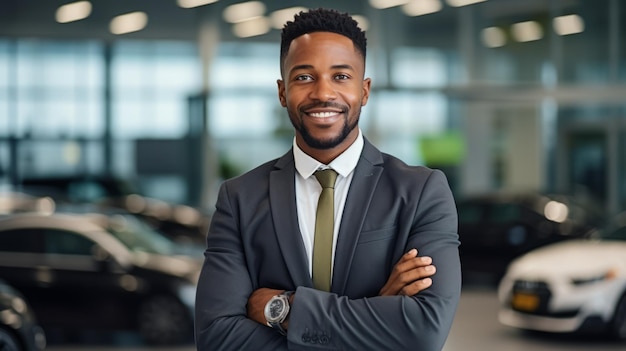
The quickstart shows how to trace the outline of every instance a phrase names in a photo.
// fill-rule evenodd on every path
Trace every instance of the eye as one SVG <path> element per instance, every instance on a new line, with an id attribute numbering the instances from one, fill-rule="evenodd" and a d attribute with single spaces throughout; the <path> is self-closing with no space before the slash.
<path id="1" fill-rule="evenodd" d="M 312 80 L 312 77 L 309 75 L 297 75 L 294 80 L 299 81 L 303 81 Z"/>
<path id="2" fill-rule="evenodd" d="M 335 74 L 335 79 L 338 80 L 346 80 L 350 78 L 350 76 L 346 74 L 337 74 L 336 76 Z"/>

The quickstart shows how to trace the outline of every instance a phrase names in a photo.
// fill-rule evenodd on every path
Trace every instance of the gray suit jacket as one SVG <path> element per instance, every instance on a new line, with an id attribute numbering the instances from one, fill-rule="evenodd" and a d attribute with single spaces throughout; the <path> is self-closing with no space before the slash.
<path id="1" fill-rule="evenodd" d="M 457 217 L 455 203 L 443 172 L 418 166 L 408 166 L 396 158 L 382 153 L 366 141 L 350 187 L 338 235 L 331 292 L 314 290 L 308 263 L 298 224 L 295 195 L 295 166 L 292 152 L 222 184 L 207 239 L 207 249 L 196 295 L 196 343 L 198 350 L 407 350 L 441 350 L 449 332 L 456 310 L 461 288 L 461 275 L 458 251 Z M 411 248 L 417 248 L 420 255 L 430 255 L 437 269 L 432 286 L 414 296 L 377 296 L 399 258 Z M 254 290 L 262 287 L 297 291 L 291 311 L 287 338 L 268 327 L 246 318 L 247 299 Z"/>

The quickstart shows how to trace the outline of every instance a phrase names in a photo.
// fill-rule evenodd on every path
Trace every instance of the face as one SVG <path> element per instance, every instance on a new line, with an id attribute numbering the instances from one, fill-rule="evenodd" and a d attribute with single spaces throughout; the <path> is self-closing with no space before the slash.
<path id="1" fill-rule="evenodd" d="M 283 79 L 278 81 L 279 98 L 282 106 L 286 108 L 296 133 L 296 142 L 303 151 L 322 162 L 335 157 L 351 145 L 358 135 L 357 127 L 361 109 L 367 102 L 370 89 L 370 79 L 364 79 L 365 64 L 364 59 L 354 46 L 351 40 L 343 35 L 327 32 L 315 32 L 300 36 L 292 41 L 282 67 Z"/>

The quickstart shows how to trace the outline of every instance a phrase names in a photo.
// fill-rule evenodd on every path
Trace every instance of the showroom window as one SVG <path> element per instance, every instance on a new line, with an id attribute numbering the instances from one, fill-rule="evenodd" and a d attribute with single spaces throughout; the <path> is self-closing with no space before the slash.
<path id="1" fill-rule="evenodd" d="M 138 138 L 142 137 L 165 138 L 181 138 L 187 133 L 188 124 L 187 97 L 200 90 L 200 64 L 195 43 L 160 41 L 147 42 L 141 41 L 122 41 L 113 45 L 111 65 L 112 105 L 112 131 L 114 138 Z"/>
<path id="2" fill-rule="evenodd" d="M 14 80 L 9 82 L 9 89 L 15 89 L 15 106 L 11 107 L 11 131 L 13 135 L 47 138 L 72 137 L 93 137 L 101 135 L 103 130 L 103 120 L 102 116 L 103 106 L 103 68 L 102 45 L 95 42 L 65 42 L 30 40 L 20 40 L 15 42 L 15 51 L 9 54 L 14 74 L 8 76 Z"/>
<path id="3" fill-rule="evenodd" d="M 103 85 L 102 72 L 103 62 L 101 45 L 94 42 L 67 42 L 24 39 L 20 40 L 0 40 L 0 75 L 5 78 L 0 80 L 0 136 L 78 137 L 96 136 L 102 132 L 102 89 Z"/>

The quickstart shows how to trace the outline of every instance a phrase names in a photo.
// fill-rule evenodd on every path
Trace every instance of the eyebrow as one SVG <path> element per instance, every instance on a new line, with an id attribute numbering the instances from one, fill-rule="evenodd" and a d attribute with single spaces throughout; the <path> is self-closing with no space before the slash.
<path id="1" fill-rule="evenodd" d="M 290 73 L 297 70 L 301 70 L 312 69 L 314 68 L 314 66 L 309 64 L 301 64 L 303 65 L 298 65 L 293 67 L 289 72 Z M 331 68 L 334 69 L 346 69 L 354 71 L 355 70 L 353 66 L 348 64 L 338 64 L 336 65 L 332 65 Z"/>

